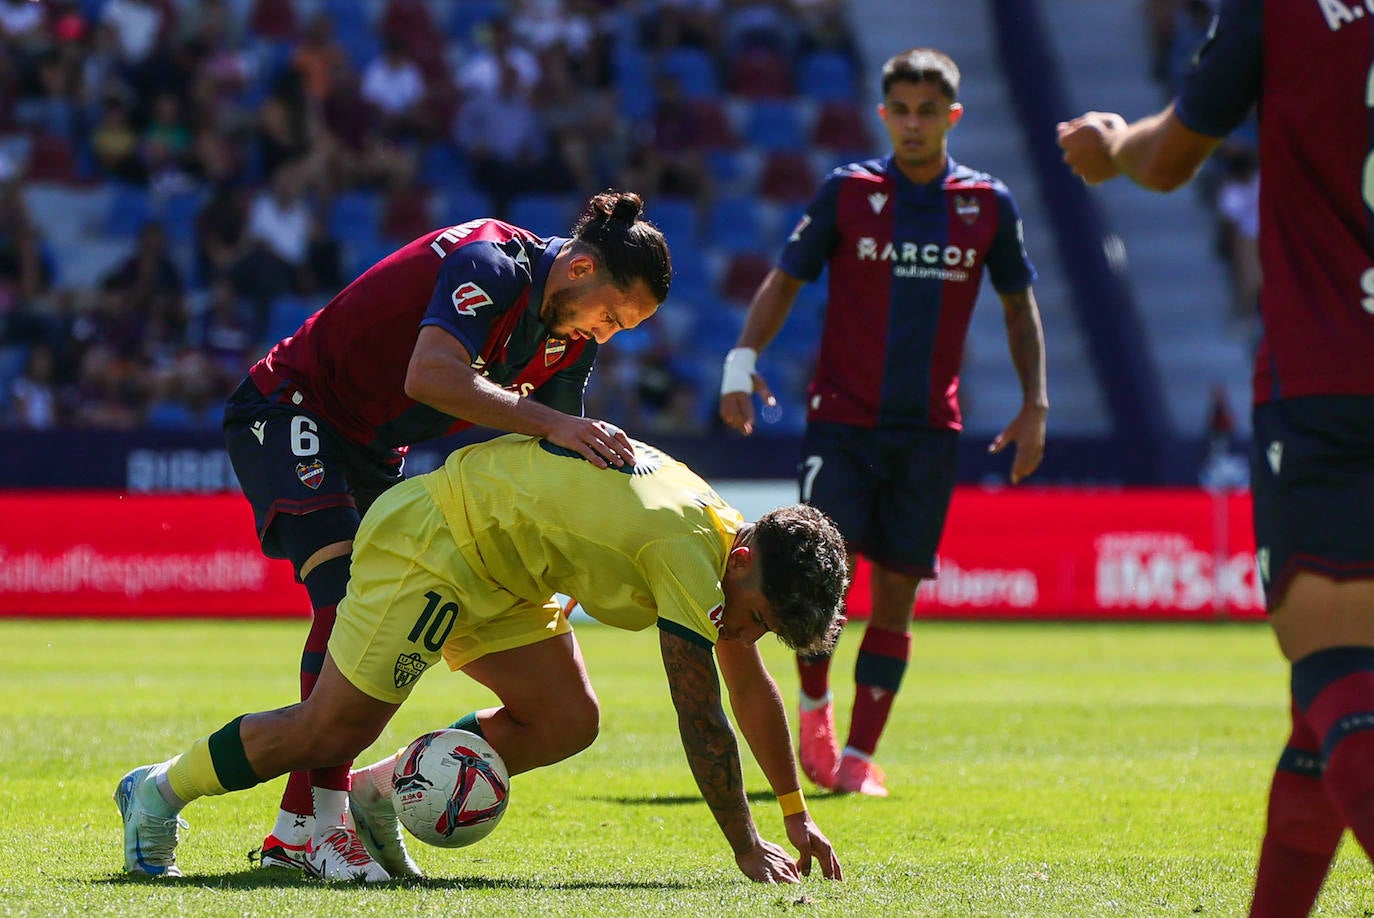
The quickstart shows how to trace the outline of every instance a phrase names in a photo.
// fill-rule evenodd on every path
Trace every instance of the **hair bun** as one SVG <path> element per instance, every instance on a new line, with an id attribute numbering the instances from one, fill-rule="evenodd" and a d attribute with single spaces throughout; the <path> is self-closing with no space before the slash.
<path id="1" fill-rule="evenodd" d="M 623 193 L 616 199 L 610 214 L 610 218 L 622 220 L 628 223 L 634 223 L 643 212 L 642 199 L 635 193 Z"/>

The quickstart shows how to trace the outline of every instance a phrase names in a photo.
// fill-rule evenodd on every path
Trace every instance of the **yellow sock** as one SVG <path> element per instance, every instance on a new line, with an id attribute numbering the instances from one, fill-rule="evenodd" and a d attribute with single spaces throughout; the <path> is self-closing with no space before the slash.
<path id="1" fill-rule="evenodd" d="M 181 800 L 188 802 L 202 796 L 224 794 L 229 792 L 220 782 L 211 758 L 208 735 L 196 740 L 187 751 L 173 759 L 167 773 L 168 780 L 172 790 Z"/>

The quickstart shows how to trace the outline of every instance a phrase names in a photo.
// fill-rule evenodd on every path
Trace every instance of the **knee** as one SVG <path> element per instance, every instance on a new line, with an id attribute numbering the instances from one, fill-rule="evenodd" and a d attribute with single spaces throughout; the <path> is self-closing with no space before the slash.
<path id="1" fill-rule="evenodd" d="M 574 698 L 566 699 L 557 711 L 551 721 L 557 733 L 556 747 L 561 753 L 560 758 L 570 757 L 591 746 L 599 734 L 600 720 L 599 704 L 595 696 L 589 693 Z"/>
<path id="2" fill-rule="evenodd" d="M 310 768 L 323 768 L 348 764 L 378 737 L 380 731 L 364 724 L 316 721 L 311 723 L 302 731 L 301 740 L 306 749 Z"/>

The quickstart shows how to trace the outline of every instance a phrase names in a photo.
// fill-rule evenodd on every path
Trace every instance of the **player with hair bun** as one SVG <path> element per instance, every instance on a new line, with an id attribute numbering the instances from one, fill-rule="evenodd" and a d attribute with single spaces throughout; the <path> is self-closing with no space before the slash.
<path id="1" fill-rule="evenodd" d="M 314 617 L 301 660 L 301 698 L 309 695 L 320 673 L 339 601 L 344 597 L 353 540 L 362 516 L 378 495 L 400 481 L 407 446 L 475 425 L 543 437 L 600 467 L 633 465 L 635 452 L 624 434 L 583 415 L 583 393 L 600 344 L 650 318 L 667 296 L 673 269 L 663 234 L 644 218 L 641 197 L 631 192 L 606 191 L 591 198 L 569 237 L 544 238 L 496 219 L 478 219 L 426 233 L 373 265 L 255 364 L 225 407 L 224 428 L 228 451 L 267 557 L 288 559 L 308 592 Z M 326 876 L 380 870 L 346 823 L 348 766 L 291 775 L 276 824 L 262 844 L 261 865 L 303 868 Z M 414 865 L 391 864 L 392 872 L 411 873 Z"/>

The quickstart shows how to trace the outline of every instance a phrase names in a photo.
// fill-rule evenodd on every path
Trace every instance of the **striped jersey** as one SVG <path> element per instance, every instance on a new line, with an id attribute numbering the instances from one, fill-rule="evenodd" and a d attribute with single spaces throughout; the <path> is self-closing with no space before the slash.
<path id="1" fill-rule="evenodd" d="M 262 394 L 290 400 L 317 413 L 352 442 L 383 451 L 451 433 L 471 424 L 411 399 L 403 390 L 409 362 L 421 327 L 435 325 L 457 338 L 471 355 L 473 368 L 499 385 L 573 415 L 583 414 L 583 394 L 596 354 L 595 341 L 552 339 L 540 316 L 546 282 L 553 260 L 568 239 L 543 239 L 523 229 L 496 220 L 482 219 L 427 233 L 373 265 L 249 370 Z"/>
<path id="2" fill-rule="evenodd" d="M 1210 137 L 1222 137 L 1242 123 L 1257 102 L 1260 116 L 1260 252 L 1263 269 L 1260 309 L 1264 333 L 1254 367 L 1255 402 L 1310 395 L 1374 395 L 1374 94 L 1374 5 L 1347 0 L 1224 0 L 1195 66 L 1185 75 L 1174 110 L 1188 128 Z"/>
<path id="3" fill-rule="evenodd" d="M 828 302 L 817 368 L 809 390 L 808 421 L 828 421 L 863 427 L 919 427 L 960 430 L 962 426 L 957 394 L 965 338 L 985 269 L 999 294 L 1015 293 L 1027 289 L 1036 275 L 1024 248 L 1019 214 L 1009 190 L 997 179 L 948 159 L 944 173 L 930 183 L 916 184 L 907 179 L 890 157 L 853 163 L 832 171 L 791 234 L 778 263 L 785 274 L 812 282 L 829 266 Z"/>

